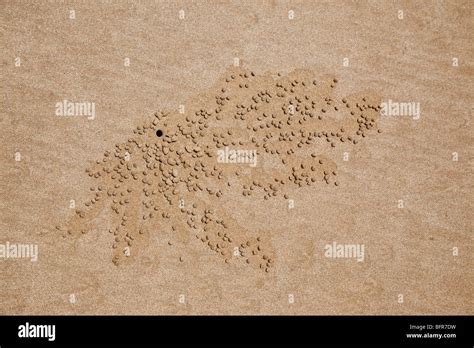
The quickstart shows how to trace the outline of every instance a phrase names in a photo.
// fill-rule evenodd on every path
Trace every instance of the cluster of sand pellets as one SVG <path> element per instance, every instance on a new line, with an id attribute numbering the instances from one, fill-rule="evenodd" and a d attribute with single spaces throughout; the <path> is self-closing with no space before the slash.
<path id="1" fill-rule="evenodd" d="M 97 182 L 91 189 L 91 197 L 64 227 L 57 226 L 57 230 L 66 238 L 88 233 L 93 227 L 93 220 L 105 210 L 113 227 L 108 231 L 111 235 L 112 260 L 116 264 L 135 257 L 152 236 L 168 240 L 166 245 L 172 247 L 177 243 L 189 243 L 190 238 L 196 238 L 226 263 L 238 263 L 270 272 L 275 263 L 275 252 L 272 247 L 269 234 L 248 229 L 237 222 L 223 207 L 223 203 L 231 193 L 237 192 L 248 199 L 259 200 L 281 199 L 287 201 L 298 188 L 316 185 L 331 185 L 336 189 L 341 185 L 337 176 L 337 167 L 330 155 L 339 147 L 355 146 L 370 134 L 378 131 L 376 124 L 380 109 L 380 100 L 372 94 L 356 95 L 340 98 L 334 97 L 338 80 L 330 76 L 315 78 L 313 71 L 297 70 L 285 76 L 270 73 L 260 76 L 241 68 L 231 68 L 211 89 L 189 101 L 181 112 L 157 112 L 149 122 L 137 127 L 126 141 L 116 145 L 85 172 Z M 236 151 L 255 154 L 254 166 L 236 160 Z M 226 161 L 218 160 L 222 153 L 229 157 Z M 181 255 L 178 260 L 185 262 L 187 258 Z"/>

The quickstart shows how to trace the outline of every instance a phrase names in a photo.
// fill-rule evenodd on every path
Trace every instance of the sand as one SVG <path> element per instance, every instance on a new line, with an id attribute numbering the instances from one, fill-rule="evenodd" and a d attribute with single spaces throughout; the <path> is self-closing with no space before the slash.
<path id="1" fill-rule="evenodd" d="M 37 260 L 17 252 L 0 258 L 2 285 L 0 300 L 1 314 L 473 314 L 472 262 L 473 136 L 470 126 L 472 91 L 472 6 L 469 2 L 429 3 L 421 9 L 408 3 L 371 5 L 337 1 L 325 3 L 238 2 L 178 4 L 163 2 L 54 2 L 42 3 L 2 2 L 3 59 L 1 221 L 0 245 L 37 246 Z"/>

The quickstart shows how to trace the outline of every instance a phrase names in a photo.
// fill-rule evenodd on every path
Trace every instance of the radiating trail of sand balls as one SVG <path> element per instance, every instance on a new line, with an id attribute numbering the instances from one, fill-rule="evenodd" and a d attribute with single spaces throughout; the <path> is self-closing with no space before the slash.
<path id="1" fill-rule="evenodd" d="M 333 149 L 339 146 L 355 146 L 375 130 L 380 109 L 378 97 L 372 94 L 356 95 L 336 99 L 334 90 L 339 82 L 333 77 L 316 78 L 313 71 L 297 70 L 285 76 L 268 74 L 260 76 L 241 68 L 232 68 L 209 90 L 188 102 L 185 114 L 157 112 L 151 121 L 137 127 L 125 142 L 118 144 L 85 172 L 97 181 L 97 185 L 91 188 L 93 196 L 64 227 L 56 227 L 65 237 L 83 234 L 92 228 L 93 221 L 105 208 L 110 213 L 114 228 L 109 230 L 112 239 L 113 263 L 118 264 L 137 255 L 153 233 L 168 241 L 167 246 L 172 247 L 177 243 L 187 244 L 194 237 L 227 263 L 238 262 L 270 272 L 275 260 L 275 252 L 271 246 L 269 231 L 251 231 L 236 222 L 223 207 L 222 203 L 230 193 L 240 192 L 244 197 L 262 200 L 281 198 L 288 199 L 295 189 L 319 184 L 339 186 L 337 179 L 337 167 L 331 156 Z M 259 165 L 254 168 L 240 164 L 218 163 L 218 150 L 226 148 L 256 150 Z M 176 255 L 180 262 L 186 262 L 185 255 Z"/>

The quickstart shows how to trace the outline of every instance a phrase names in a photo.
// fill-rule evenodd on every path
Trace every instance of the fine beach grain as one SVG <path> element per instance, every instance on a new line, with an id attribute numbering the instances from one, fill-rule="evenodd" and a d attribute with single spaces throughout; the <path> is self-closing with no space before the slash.
<path id="1" fill-rule="evenodd" d="M 2 1 L 1 6 L 2 56 L 0 250 L 0 314 L 473 314 L 472 241 L 474 148 L 472 127 L 473 73 L 472 3 L 468 1 L 379 3 L 338 1 L 189 2 L 134 1 L 64 2 Z M 37 259 L 27 252 L 29 246 L 37 246 Z M 14 246 L 24 243 L 24 256 Z"/>

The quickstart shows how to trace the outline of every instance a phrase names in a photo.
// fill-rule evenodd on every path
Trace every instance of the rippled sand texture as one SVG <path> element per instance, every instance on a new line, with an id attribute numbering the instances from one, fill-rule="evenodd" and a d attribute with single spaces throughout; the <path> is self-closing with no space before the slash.
<path id="1" fill-rule="evenodd" d="M 23 0 L 0 2 L 2 57 L 0 125 L 0 243 L 36 244 L 39 252 L 37 263 L 26 259 L 0 259 L 0 314 L 474 314 L 472 261 L 474 142 L 472 128 L 473 72 L 472 1 L 427 2 L 273 1 L 170 2 L 164 1 L 54 1 L 36 2 Z M 420 103 L 420 118 L 381 116 L 379 105 L 385 101 Z M 96 118 L 56 116 L 56 103 L 64 101 L 95 103 Z M 364 258 L 329 258 L 325 248 L 334 243 L 364 245 Z M 257 155 L 235 164 L 219 155 L 235 149 Z"/>

